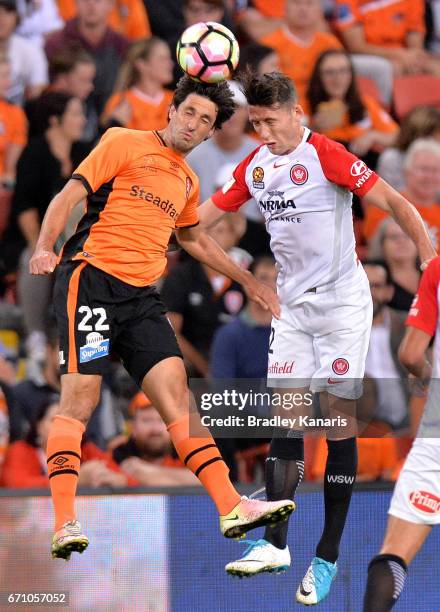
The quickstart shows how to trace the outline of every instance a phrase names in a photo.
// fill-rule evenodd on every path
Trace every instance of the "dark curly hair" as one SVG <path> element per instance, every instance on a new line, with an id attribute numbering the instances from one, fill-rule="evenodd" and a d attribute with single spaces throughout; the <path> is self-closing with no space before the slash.
<path id="1" fill-rule="evenodd" d="M 195 94 L 207 98 L 211 101 L 218 107 L 218 111 L 214 127 L 219 130 L 223 123 L 232 117 L 236 109 L 236 105 L 234 100 L 234 96 L 226 81 L 213 85 L 209 85 L 200 83 L 185 75 L 178 82 L 173 96 L 172 105 L 177 109 L 186 99 L 191 94 Z"/>
<path id="2" fill-rule="evenodd" d="M 329 101 L 330 98 L 325 89 L 321 77 L 321 68 L 325 59 L 333 55 L 340 55 L 347 58 L 350 66 L 351 76 L 351 81 L 345 96 L 344 101 L 347 105 L 350 122 L 352 124 L 359 122 L 365 117 L 366 110 L 361 100 L 360 94 L 356 82 L 354 68 L 349 55 L 346 51 L 337 49 L 331 49 L 322 53 L 317 60 L 310 80 L 307 95 L 309 102 L 312 116 L 317 112 L 318 105 L 322 102 Z"/>
<path id="3" fill-rule="evenodd" d="M 256 106 L 269 107 L 277 104 L 282 105 L 293 105 L 297 103 L 297 94 L 292 80 L 284 74 L 277 72 L 273 72 L 260 75 L 247 68 L 238 78 L 243 92 L 249 105 Z"/>

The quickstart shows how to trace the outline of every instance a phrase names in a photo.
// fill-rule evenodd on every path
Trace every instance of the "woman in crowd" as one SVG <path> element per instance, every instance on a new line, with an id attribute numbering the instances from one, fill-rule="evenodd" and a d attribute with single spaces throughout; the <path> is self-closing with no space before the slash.
<path id="1" fill-rule="evenodd" d="M 128 52 L 125 63 L 121 67 L 114 94 L 109 99 L 104 110 L 102 121 L 104 127 L 119 125 L 132 129 L 147 130 L 156 130 L 166 126 L 169 108 L 173 93 L 164 87 L 173 82 L 173 63 L 168 45 L 156 36 L 149 39 L 143 39 L 133 44 Z"/>
<path id="2" fill-rule="evenodd" d="M 428 106 L 419 106 L 410 111 L 403 120 L 394 146 L 390 147 L 383 151 L 379 157 L 377 168 L 379 175 L 397 190 L 402 191 L 405 185 L 404 168 L 404 158 L 407 151 L 411 144 L 416 140 L 420 138 L 431 138 L 440 141 L 440 109 Z"/>
<path id="3" fill-rule="evenodd" d="M 36 107 L 36 115 L 40 123 L 38 131 L 41 135 L 30 140 L 22 153 L 17 166 L 17 180 L 12 205 L 11 221 L 5 237 L 5 253 L 7 266 L 11 270 L 15 269 L 19 258 L 18 298 L 23 309 L 26 330 L 28 334 L 28 356 L 37 360 L 44 359 L 45 344 L 44 331 L 47 312 L 51 299 L 52 276 L 30 276 L 28 269 L 28 263 L 37 241 L 42 220 L 49 204 L 54 195 L 60 191 L 76 167 L 88 153 L 90 146 L 77 142 L 81 137 L 85 123 L 82 102 L 77 98 L 63 92 L 49 92 L 41 95 Z"/>
<path id="4" fill-rule="evenodd" d="M 388 266 L 394 290 L 394 294 L 388 306 L 398 311 L 408 312 L 417 289 L 421 277 L 417 263 L 417 250 L 415 245 L 392 218 L 388 216 L 380 225 L 370 244 L 369 257 L 373 260 L 383 260 Z"/>
<path id="5" fill-rule="evenodd" d="M 14 488 L 49 487 L 49 481 L 45 451 L 47 444 L 50 423 L 59 410 L 58 400 L 55 396 L 53 399 L 42 406 L 25 440 L 20 440 L 12 443 L 7 450 L 0 481 L 3 486 Z M 78 482 L 79 486 L 94 487 L 110 487 L 115 488 L 136 485 L 137 481 L 129 476 L 125 475 L 107 452 L 103 451 L 91 442 L 83 441 L 81 452 L 82 459 Z"/>
<path id="6" fill-rule="evenodd" d="M 346 51 L 337 49 L 332 49 L 321 54 L 316 63 L 308 89 L 308 100 L 309 108 L 304 110 L 310 115 L 308 123 L 311 127 L 331 138 L 343 143 L 356 155 L 364 158 L 371 152 L 376 154 L 394 143 L 398 133 L 398 126 L 376 100 L 369 96 L 361 93 L 357 87 L 354 70 L 350 57 Z"/>

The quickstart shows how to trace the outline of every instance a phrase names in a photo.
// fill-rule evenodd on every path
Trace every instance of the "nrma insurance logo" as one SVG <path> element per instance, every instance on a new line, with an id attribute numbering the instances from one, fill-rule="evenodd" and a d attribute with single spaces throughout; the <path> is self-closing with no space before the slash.
<path id="1" fill-rule="evenodd" d="M 86 344 L 80 348 L 80 363 L 84 363 L 89 361 L 103 357 L 109 354 L 109 339 L 105 339 L 102 335 L 97 332 L 92 332 L 87 335 L 86 340 Z"/>

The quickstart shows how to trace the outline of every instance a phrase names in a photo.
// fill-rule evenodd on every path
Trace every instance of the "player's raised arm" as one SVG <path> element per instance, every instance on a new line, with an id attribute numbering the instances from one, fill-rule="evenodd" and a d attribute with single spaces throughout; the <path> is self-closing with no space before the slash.
<path id="1" fill-rule="evenodd" d="M 216 242 L 198 226 L 192 227 L 177 229 L 176 234 L 179 243 L 191 256 L 219 272 L 240 283 L 245 291 L 248 298 L 254 300 L 266 310 L 270 310 L 274 317 L 279 318 L 280 314 L 280 307 L 278 297 L 274 291 L 269 287 L 257 281 L 252 274 L 235 263 L 221 248 Z"/>
<path id="2" fill-rule="evenodd" d="M 71 212 L 75 206 L 87 196 L 87 190 L 81 181 L 74 179 L 70 179 L 64 187 L 51 201 L 44 217 L 36 247 L 29 264 L 30 273 L 43 275 L 52 273 L 59 260 L 53 249 L 55 242 L 64 229 L 66 225 Z"/>
<path id="3" fill-rule="evenodd" d="M 405 198 L 383 180 L 379 179 L 363 198 L 363 201 L 369 205 L 373 205 L 390 214 L 414 242 L 417 247 L 420 259 L 422 263 L 421 269 L 424 270 L 431 259 L 437 255 L 435 250 L 431 242 L 423 220 L 416 208 Z"/>
<path id="4" fill-rule="evenodd" d="M 212 199 L 213 198 L 209 198 L 199 206 L 198 211 L 200 222 L 201 227 L 204 229 L 208 229 L 213 226 L 222 218 L 226 211 L 219 209 L 215 204 Z"/>

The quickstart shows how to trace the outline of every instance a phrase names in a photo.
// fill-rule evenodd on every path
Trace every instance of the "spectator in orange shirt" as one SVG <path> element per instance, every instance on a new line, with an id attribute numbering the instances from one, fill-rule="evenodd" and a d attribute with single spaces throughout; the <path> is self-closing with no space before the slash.
<path id="1" fill-rule="evenodd" d="M 126 60 L 121 67 L 114 94 L 109 99 L 104 110 L 102 122 L 107 126 L 123 126 L 131 129 L 146 130 L 153 130 L 160 129 L 166 126 L 169 109 L 173 93 L 164 87 L 173 81 L 173 63 L 168 45 L 158 37 L 154 37 L 135 42 L 128 52 Z"/>
<path id="2" fill-rule="evenodd" d="M 285 10 L 285 0 L 272 0 L 270 3 L 265 0 L 253 0 L 244 8 L 238 11 L 236 18 L 241 29 L 253 40 L 258 40 L 270 34 L 277 29 L 282 27 Z"/>
<path id="3" fill-rule="evenodd" d="M 341 44 L 333 34 L 316 30 L 322 17 L 322 10 L 319 0 L 286 0 L 285 13 L 285 25 L 275 31 L 271 34 L 261 39 L 262 43 L 274 49 L 279 55 L 281 71 L 292 79 L 296 87 L 300 105 L 306 100 L 306 93 L 316 60 L 325 50 L 341 48 Z"/>
<path id="4" fill-rule="evenodd" d="M 409 148 L 404 160 L 405 182 L 403 193 L 408 200 L 414 204 L 425 222 L 433 244 L 436 249 L 440 246 L 440 205 L 438 199 L 440 192 L 440 143 L 432 139 L 417 139 Z M 364 232 L 367 240 L 371 240 L 379 224 L 387 215 L 383 211 L 370 207 L 367 211 L 364 226 Z"/>
<path id="5" fill-rule="evenodd" d="M 143 392 L 139 392 L 130 403 L 129 410 L 131 414 L 131 435 L 127 440 L 113 449 L 113 458 L 120 466 L 122 470 L 145 486 L 176 486 L 199 485 L 200 483 L 190 471 L 186 469 L 179 459 L 172 456 L 172 448 L 170 438 L 165 424 L 154 406 Z"/>
<path id="6" fill-rule="evenodd" d="M 49 487 L 45 452 L 50 425 L 53 418 L 59 411 L 59 404 L 55 399 L 42 407 L 25 440 L 16 441 L 10 445 L 6 454 L 2 475 L 2 486 L 14 488 Z M 82 458 L 78 484 L 85 487 L 105 487 L 118 488 L 139 484 L 136 480 L 124 474 L 108 453 L 104 452 L 92 443 L 87 441 L 82 444 Z"/>
<path id="7" fill-rule="evenodd" d="M 19 106 L 11 104 L 7 100 L 7 93 L 11 84 L 11 71 L 8 58 L 4 55 L 0 55 L 0 182 L 3 187 L 12 188 L 15 182 L 17 161 L 26 143 L 27 137 L 27 122 L 26 117 L 23 111 Z"/>
<path id="8" fill-rule="evenodd" d="M 425 28 L 424 19 L 424 0 L 389 0 L 385 2 L 373 2 L 369 0 L 336 0 L 337 7 L 335 23 L 348 50 L 353 53 L 375 55 L 387 58 L 391 61 L 396 75 L 405 74 L 423 73 L 440 74 L 440 59 L 424 49 Z"/>
<path id="9" fill-rule="evenodd" d="M 114 6 L 108 18 L 108 24 L 111 28 L 129 39 L 134 40 L 151 36 L 150 25 L 146 9 L 142 0 L 114 0 Z M 75 17 L 77 12 L 75 0 L 57 0 L 58 5 L 58 9 L 65 22 Z"/>
<path id="10" fill-rule="evenodd" d="M 389 115 L 374 98 L 360 93 L 357 87 L 353 65 L 347 52 L 343 50 L 327 50 L 319 57 L 312 75 L 308 92 L 308 100 L 311 118 L 310 124 L 312 128 L 317 130 L 332 139 L 344 143 L 356 156 L 363 157 L 371 150 L 380 151 L 394 143 L 398 132 L 398 126 Z"/>

